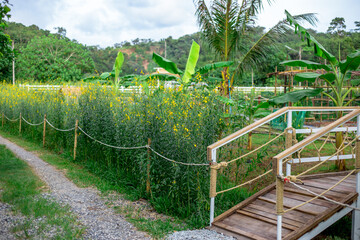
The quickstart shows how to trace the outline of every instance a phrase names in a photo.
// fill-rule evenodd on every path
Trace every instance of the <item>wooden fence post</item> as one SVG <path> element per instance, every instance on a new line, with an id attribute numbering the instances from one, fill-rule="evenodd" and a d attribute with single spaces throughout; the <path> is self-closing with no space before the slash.
<path id="1" fill-rule="evenodd" d="M 73 158 L 75 161 L 76 157 L 77 142 L 77 138 L 78 134 L 77 136 L 78 124 L 78 120 L 76 120 L 75 127 L 75 131 L 74 146 L 74 154 Z"/>
<path id="2" fill-rule="evenodd" d="M 21 130 L 22 116 L 20 112 L 19 121 L 19 134 L 21 134 Z"/>
<path id="3" fill-rule="evenodd" d="M 46 122 L 47 116 L 48 115 L 44 114 L 44 118 L 43 133 L 43 147 L 45 147 L 46 132 Z"/>
<path id="4" fill-rule="evenodd" d="M 151 162 L 150 148 L 149 149 L 148 147 L 147 153 L 148 157 L 147 166 L 147 175 L 146 188 L 146 192 L 148 195 L 151 191 L 150 182 L 150 160 Z M 151 143 L 151 139 L 149 137 L 148 139 L 148 146 L 150 147 Z"/>

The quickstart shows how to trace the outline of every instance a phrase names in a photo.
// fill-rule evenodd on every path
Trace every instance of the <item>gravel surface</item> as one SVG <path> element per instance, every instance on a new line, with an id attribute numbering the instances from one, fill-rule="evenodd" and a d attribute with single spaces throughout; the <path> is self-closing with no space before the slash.
<path id="1" fill-rule="evenodd" d="M 177 232 L 167 236 L 165 240 L 206 240 L 234 240 L 235 238 L 223 235 L 211 230 L 202 229 L 202 230 L 182 231 Z"/>
<path id="2" fill-rule="evenodd" d="M 36 173 L 49 187 L 52 196 L 60 203 L 69 205 L 74 213 L 78 216 L 79 221 L 86 227 L 86 231 L 84 235 L 84 239 L 104 239 L 108 240 L 115 239 L 150 239 L 150 237 L 145 233 L 138 231 L 120 215 L 115 213 L 113 209 L 106 206 L 105 203 L 101 198 L 97 190 L 90 188 L 79 188 L 72 182 L 66 178 L 62 172 L 57 170 L 52 166 L 48 164 L 36 156 L 4 138 L 0 136 L 0 144 L 4 144 L 10 150 L 16 154 L 19 158 L 24 160 L 33 168 Z M 0 230 L 0 236 L 3 237 L 2 230 Z M 0 214 L 2 219 L 7 216 Z M 7 220 L 0 221 L 1 224 Z M 9 237 L 4 239 L 13 239 Z"/>
<path id="3" fill-rule="evenodd" d="M 12 212 L 11 207 L 10 205 L 6 203 L 0 202 L 0 239 L 3 240 L 13 240 L 17 239 L 13 233 L 11 231 L 13 227 L 24 221 L 24 217 L 20 215 L 14 215 Z"/>

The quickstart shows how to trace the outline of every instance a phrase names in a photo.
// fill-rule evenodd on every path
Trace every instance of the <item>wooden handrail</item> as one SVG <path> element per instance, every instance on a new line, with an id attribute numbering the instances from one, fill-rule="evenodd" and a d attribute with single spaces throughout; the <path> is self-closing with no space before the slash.
<path id="1" fill-rule="evenodd" d="M 277 162 L 287 157 L 313 142 L 322 136 L 326 134 L 332 130 L 332 129 L 337 127 L 355 117 L 359 115 L 360 115 L 360 108 L 356 108 L 356 110 L 354 110 L 348 114 L 344 116 L 332 123 L 326 126 L 314 134 L 313 134 L 289 148 L 280 153 L 274 157 L 273 158 L 274 161 Z"/>
<path id="2" fill-rule="evenodd" d="M 284 107 L 273 113 L 255 122 L 236 132 L 231 134 L 224 138 L 216 142 L 209 146 L 208 147 L 208 151 L 219 148 L 220 147 L 235 139 L 236 139 L 249 132 L 279 116 L 287 112 L 289 108 L 290 107 Z"/>

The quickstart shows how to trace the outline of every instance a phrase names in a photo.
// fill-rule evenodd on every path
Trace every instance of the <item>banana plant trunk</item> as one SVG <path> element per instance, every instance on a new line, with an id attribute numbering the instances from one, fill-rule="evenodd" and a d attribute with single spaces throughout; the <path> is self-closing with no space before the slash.
<path id="1" fill-rule="evenodd" d="M 336 132 L 336 148 L 337 150 L 341 148 L 343 144 L 344 139 L 343 138 L 343 133 L 341 132 Z M 341 171 L 345 171 L 346 169 L 346 165 L 345 160 L 343 160 L 338 159 L 335 163 L 338 170 Z M 341 118 L 343 116 L 343 112 L 341 110 L 338 115 L 338 118 Z M 343 150 L 339 152 L 339 155 L 343 155 L 344 154 L 344 150 Z"/>
<path id="2" fill-rule="evenodd" d="M 252 132 L 250 131 L 248 135 L 248 145 L 247 149 L 250 150 L 252 149 Z"/>

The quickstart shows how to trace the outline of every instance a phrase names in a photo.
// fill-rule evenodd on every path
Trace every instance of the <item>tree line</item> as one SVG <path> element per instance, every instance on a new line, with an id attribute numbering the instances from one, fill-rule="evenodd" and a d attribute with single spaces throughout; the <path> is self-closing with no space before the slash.
<path id="1" fill-rule="evenodd" d="M 99 46 L 87 46 L 66 37 L 66 28 L 60 27 L 56 28 L 56 33 L 41 29 L 37 25 L 26 26 L 22 24 L 8 21 L 10 17 L 10 9 L 6 0 L 0 4 L 0 31 L 2 39 L 0 49 L 1 56 L 0 63 L 0 79 L 10 82 L 12 78 L 12 60 L 15 56 L 15 66 L 16 78 L 24 80 L 46 82 L 76 81 L 112 70 L 115 59 L 119 51 L 124 52 L 123 74 L 134 74 L 153 73 L 157 66 L 152 60 L 152 53 L 155 52 L 177 63 L 180 70 L 184 69 L 187 59 L 188 50 L 191 46 L 192 40 L 200 43 L 201 49 L 198 65 L 202 65 L 222 60 L 221 56 L 216 53 L 216 49 L 210 48 L 204 40 L 207 34 L 203 31 L 183 36 L 177 39 L 170 37 L 156 41 L 149 39 L 135 39 L 131 41 L 123 41 L 108 47 L 103 48 Z M 293 59 L 317 60 L 312 53 L 312 48 L 307 46 L 304 42 L 299 41 L 297 36 L 290 32 L 286 32 L 282 36 L 266 46 L 266 55 L 261 68 L 254 67 L 246 68 L 242 75 L 234 80 L 234 85 L 251 85 L 251 72 L 253 72 L 255 84 L 262 85 L 266 83 L 266 74 L 275 71 L 276 65 L 280 71 L 285 67 L 277 65 L 282 61 Z M 338 54 L 343 58 L 356 49 L 360 49 L 360 22 L 355 22 L 356 29 L 347 29 L 344 18 L 336 17 L 330 24 L 328 31 L 324 33 L 309 29 L 308 31 L 322 43 L 326 49 Z M 249 48 L 265 33 L 265 28 L 253 25 L 248 25 L 243 39 L 240 39 L 242 47 Z M 221 70 L 211 73 L 221 78 Z M 12 51 L 12 41 L 15 47 Z"/>

